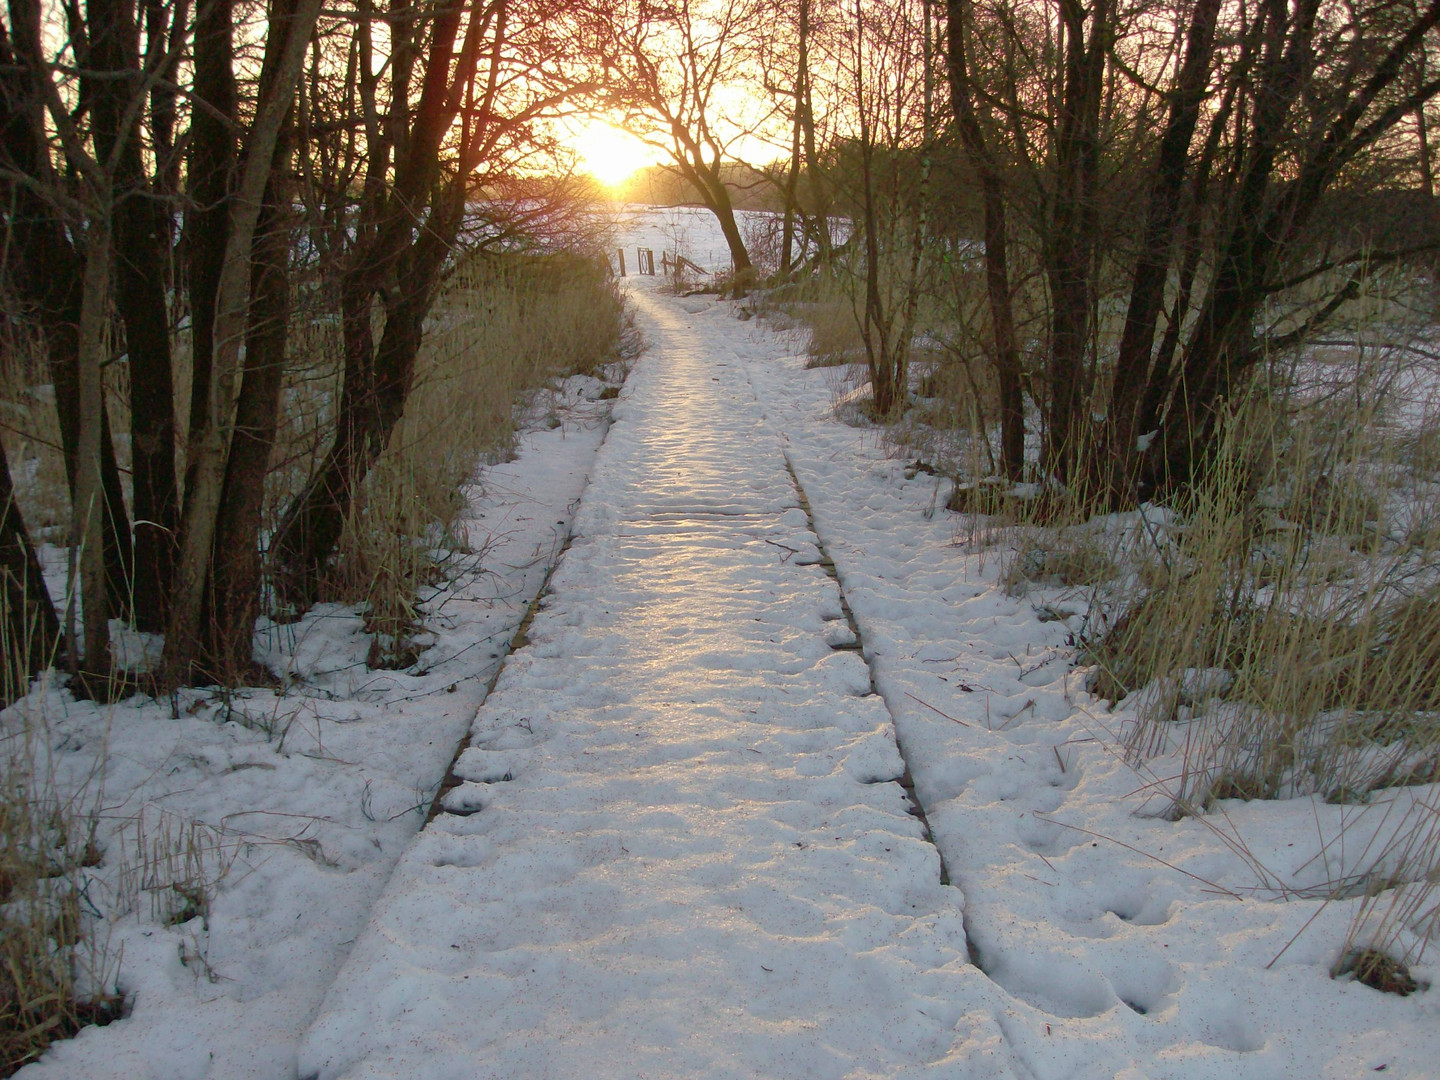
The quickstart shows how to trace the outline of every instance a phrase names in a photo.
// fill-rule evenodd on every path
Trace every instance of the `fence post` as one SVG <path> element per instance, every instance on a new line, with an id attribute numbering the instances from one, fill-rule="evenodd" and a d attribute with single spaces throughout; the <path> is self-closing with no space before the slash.
<path id="1" fill-rule="evenodd" d="M 626 270 L 625 255 L 623 248 L 617 249 L 617 251 L 619 266 L 619 276 L 623 278 L 627 276 Z"/>

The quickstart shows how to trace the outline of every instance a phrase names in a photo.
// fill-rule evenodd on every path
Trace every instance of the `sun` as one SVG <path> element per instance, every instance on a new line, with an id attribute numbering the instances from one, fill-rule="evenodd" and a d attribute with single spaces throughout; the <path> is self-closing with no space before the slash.
<path id="1" fill-rule="evenodd" d="M 577 130 L 570 142 L 579 158 L 580 167 L 601 183 L 612 188 L 620 186 L 641 168 L 654 163 L 657 159 L 654 149 L 633 135 L 601 120 L 590 120 Z"/>

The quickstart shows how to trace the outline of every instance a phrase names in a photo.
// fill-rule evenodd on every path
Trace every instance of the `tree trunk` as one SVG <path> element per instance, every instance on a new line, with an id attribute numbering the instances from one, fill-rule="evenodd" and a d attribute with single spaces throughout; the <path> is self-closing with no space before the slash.
<path id="1" fill-rule="evenodd" d="M 4 448 L 0 443 L 0 643 L 0 706 L 7 705 L 25 694 L 31 677 L 52 663 L 59 640 L 59 624 L 41 570 L 15 498 Z"/>
<path id="2" fill-rule="evenodd" d="M 236 161 L 237 93 L 234 74 L 233 0 L 199 0 L 194 35 L 194 93 L 197 99 L 190 125 L 188 156 L 188 199 L 183 238 L 187 268 L 191 315 L 192 377 L 188 430 L 193 433 L 206 427 L 210 399 L 216 298 L 229 228 L 229 201 Z M 192 489 L 194 459 L 187 461 L 186 490 Z"/>
<path id="3" fill-rule="evenodd" d="M 727 244 L 732 262 L 732 282 L 737 295 L 742 295 L 753 282 L 755 272 L 735 216 L 732 202 L 728 191 L 720 177 L 718 166 L 712 175 L 708 175 L 706 185 L 709 195 L 710 208 L 715 215 Z"/>
<path id="4" fill-rule="evenodd" d="M 1003 183 L 992 152 L 986 142 L 975 104 L 966 41 L 974 8 L 969 0 L 948 0 L 947 11 L 950 92 L 953 112 L 968 162 L 979 178 L 982 192 L 985 275 L 992 341 L 991 361 L 999 384 L 1001 432 L 1001 463 L 1004 474 L 1011 480 L 1020 481 L 1024 468 L 1024 408 L 1019 354 L 1014 321 L 1008 262 L 1007 216 Z"/>
<path id="5" fill-rule="evenodd" d="M 1430 198 L 1435 197 L 1434 175 L 1432 165 L 1432 154 L 1428 132 L 1428 123 L 1424 104 L 1416 109 L 1416 117 L 1422 190 Z"/>
<path id="6" fill-rule="evenodd" d="M 1045 433 L 1044 468 L 1055 478 L 1066 485 L 1073 479 L 1079 446 L 1089 419 L 1082 414 L 1089 392 L 1085 361 L 1088 352 L 1094 289 L 1092 260 L 1096 218 L 1095 200 L 1098 171 L 1098 135 L 1103 68 L 1110 28 L 1107 0 L 1099 0 L 1089 12 L 1089 41 L 1086 37 L 1086 11 L 1078 0 L 1062 0 L 1060 7 L 1064 34 L 1064 80 L 1060 98 L 1055 170 L 1056 188 L 1046 245 L 1046 271 L 1051 297 L 1047 424 Z"/>
<path id="7" fill-rule="evenodd" d="M 792 266 L 797 208 L 797 192 L 801 161 L 801 131 L 797 106 L 797 113 L 793 125 L 790 161 L 783 190 L 784 202 L 781 248 L 778 263 L 778 277 L 782 280 L 788 278 Z M 801 96 L 797 91 L 796 100 Z"/>
<path id="8" fill-rule="evenodd" d="M 75 496 L 72 506 L 71 546 L 79 552 L 80 578 L 84 628 L 83 669 L 88 674 L 105 675 L 110 669 L 108 620 L 110 616 L 104 554 L 104 499 L 100 467 L 103 399 L 102 365 L 106 358 L 105 335 L 108 313 L 111 249 L 111 206 L 103 204 L 95 207 L 87 226 L 79 336 L 79 425 Z"/>
<path id="9" fill-rule="evenodd" d="M 806 172 L 810 187 L 814 209 L 815 240 L 818 260 L 823 266 L 831 263 L 832 247 L 829 218 L 830 202 L 825 187 L 825 181 L 817 149 L 813 101 L 813 81 L 810 76 L 809 50 L 811 34 L 811 0 L 802 0 L 799 13 L 800 25 L 800 64 L 805 73 L 803 101 L 798 103 Z"/>
<path id="10" fill-rule="evenodd" d="M 124 324 L 130 376 L 134 559 L 135 626 L 147 632 L 161 632 L 165 626 L 178 520 L 178 494 L 175 467 L 175 427 L 169 323 L 166 298 L 167 240 L 164 206 L 156 202 L 145 181 L 139 137 L 139 111 L 130 109 L 134 95 L 141 93 L 137 29 L 131 0 L 91 0 L 88 11 L 92 62 L 103 76 L 92 88 L 95 140 L 100 160 L 114 164 L 114 241 L 116 256 L 116 302 Z"/>
<path id="11" fill-rule="evenodd" d="M 253 665 L 253 632 L 258 613 L 262 564 L 259 542 L 265 478 L 276 435 L 285 365 L 290 307 L 289 259 L 291 247 L 289 185 L 283 182 L 283 170 L 277 170 L 268 188 L 256 231 L 255 258 L 244 370 L 217 525 L 211 595 L 211 635 L 205 664 L 214 678 L 227 685 L 243 681 Z M 290 127 L 276 156 L 289 156 Z"/>
<path id="12" fill-rule="evenodd" d="M 792 138 L 790 163 L 785 188 L 785 211 L 779 271 L 781 279 L 787 278 L 791 272 L 796 216 L 798 212 L 798 185 L 801 169 L 803 141 L 805 126 L 804 118 L 809 98 L 808 86 L 809 78 L 809 10 L 811 0 L 799 0 L 799 33 L 796 75 L 794 90 L 794 115 L 792 121 Z"/>

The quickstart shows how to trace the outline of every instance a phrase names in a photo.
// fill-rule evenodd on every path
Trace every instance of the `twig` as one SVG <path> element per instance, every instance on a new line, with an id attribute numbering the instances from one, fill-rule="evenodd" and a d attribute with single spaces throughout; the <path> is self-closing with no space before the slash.
<path id="1" fill-rule="evenodd" d="M 972 726 L 968 723 L 946 713 L 907 691 L 905 695 L 928 709 L 949 720 L 968 728 Z"/>
<path id="2" fill-rule="evenodd" d="M 1105 840 L 1158 863 L 1234 899 L 1242 899 L 1238 894 L 1216 883 L 1185 870 L 1149 852 L 1112 837 L 1082 827 L 1059 821 L 1044 814 L 1045 819 L 1057 825 L 1100 839 Z M 1038 815 L 1045 813 L 1037 810 L 1032 812 Z"/>

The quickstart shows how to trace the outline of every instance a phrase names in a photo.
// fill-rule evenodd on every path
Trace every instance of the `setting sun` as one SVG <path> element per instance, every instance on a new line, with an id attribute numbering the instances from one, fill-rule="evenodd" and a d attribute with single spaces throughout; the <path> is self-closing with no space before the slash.
<path id="1" fill-rule="evenodd" d="M 572 145 L 579 158 L 580 167 L 606 186 L 613 187 L 620 185 L 638 170 L 658 160 L 656 151 L 638 138 L 601 120 L 591 120 L 574 135 Z"/>

